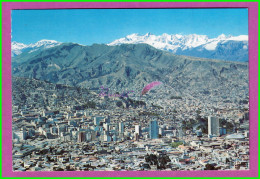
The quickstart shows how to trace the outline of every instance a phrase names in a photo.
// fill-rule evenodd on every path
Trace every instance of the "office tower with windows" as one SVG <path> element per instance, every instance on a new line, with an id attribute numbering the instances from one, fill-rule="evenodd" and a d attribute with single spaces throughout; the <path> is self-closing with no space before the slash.
<path id="1" fill-rule="evenodd" d="M 215 117 L 211 116 L 209 116 L 208 119 L 208 136 L 218 136 L 220 135 L 219 130 L 219 119 Z"/>
<path id="2" fill-rule="evenodd" d="M 157 120 L 152 120 L 151 122 L 150 120 L 149 127 L 149 138 L 152 139 L 157 139 L 158 137 L 159 128 L 158 130 L 158 124 Z"/>

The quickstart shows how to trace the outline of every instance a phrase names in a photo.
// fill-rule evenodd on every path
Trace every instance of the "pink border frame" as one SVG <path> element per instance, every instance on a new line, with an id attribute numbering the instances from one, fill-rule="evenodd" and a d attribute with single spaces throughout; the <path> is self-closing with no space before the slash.
<path id="1" fill-rule="evenodd" d="M 258 2 L 2 2 L 2 18 L 3 22 L 2 27 L 3 36 L 2 40 L 3 47 L 2 51 L 3 53 L 2 60 L 3 88 L 2 115 L 3 113 L 2 130 L 2 177 L 257 177 L 258 175 Z M 250 115 L 250 170 L 244 171 L 108 171 L 78 171 L 72 172 L 68 171 L 60 172 L 12 172 L 12 151 L 11 128 L 12 124 L 11 121 L 12 116 L 11 107 L 11 39 L 11 10 L 16 9 L 81 9 L 83 8 L 164 8 L 248 8 L 249 16 L 249 75 Z"/>

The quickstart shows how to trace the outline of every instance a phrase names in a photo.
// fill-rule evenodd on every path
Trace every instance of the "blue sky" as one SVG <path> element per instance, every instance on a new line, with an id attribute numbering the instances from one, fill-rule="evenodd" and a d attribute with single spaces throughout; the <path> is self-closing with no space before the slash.
<path id="1" fill-rule="evenodd" d="M 108 43 L 114 40 L 133 33 L 145 34 L 149 32 L 156 35 L 160 35 L 164 33 L 173 34 L 181 34 L 185 35 L 190 34 L 194 34 L 207 35 L 211 38 L 216 37 L 221 34 L 232 35 L 248 35 L 248 9 L 73 9 L 70 10 L 12 10 L 12 41 L 15 41 L 27 44 L 36 42 L 43 39 L 56 40 L 62 42 L 74 42 L 86 45 L 90 45 L 94 43 Z"/>

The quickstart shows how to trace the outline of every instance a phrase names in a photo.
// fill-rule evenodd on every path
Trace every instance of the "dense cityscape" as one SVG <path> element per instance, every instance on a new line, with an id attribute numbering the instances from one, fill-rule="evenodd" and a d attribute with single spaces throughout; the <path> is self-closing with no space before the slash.
<path id="1" fill-rule="evenodd" d="M 142 97 L 137 93 L 137 89 L 133 89 L 130 94 L 118 95 L 100 94 L 100 89 L 93 90 L 54 84 L 32 79 L 20 78 L 13 78 L 13 170 L 18 171 L 126 171 L 153 170 L 249 170 L 249 122 L 248 99 L 247 93 L 242 91 L 224 100 L 219 97 L 211 95 L 183 96 L 167 96 L 173 92 L 159 86 Z"/>

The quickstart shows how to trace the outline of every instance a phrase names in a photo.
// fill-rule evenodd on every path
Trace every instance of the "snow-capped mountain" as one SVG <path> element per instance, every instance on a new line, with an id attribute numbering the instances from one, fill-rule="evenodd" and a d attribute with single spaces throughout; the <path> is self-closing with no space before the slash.
<path id="1" fill-rule="evenodd" d="M 218 59 L 230 61 L 248 61 L 248 35 L 232 36 L 227 36 L 223 34 L 220 35 L 216 38 L 210 38 L 206 35 L 199 35 L 195 34 L 185 35 L 176 34 L 170 35 L 165 33 L 161 35 L 157 36 L 150 33 L 144 35 L 140 35 L 135 33 L 127 36 L 123 38 L 118 39 L 106 45 L 113 46 L 124 44 L 137 44 L 144 43 L 152 46 L 158 49 L 168 51 L 178 55 L 182 55 L 198 57 L 205 58 Z M 12 42 L 12 57 L 19 55 L 25 52 L 28 53 L 57 46 L 63 44 L 54 40 L 41 40 L 35 43 L 27 45 L 22 43 Z"/>
<path id="2" fill-rule="evenodd" d="M 30 53 L 37 50 L 42 49 L 50 48 L 53 47 L 57 46 L 61 44 L 61 42 L 58 42 L 54 40 L 41 40 L 37 42 L 36 43 L 27 45 L 22 43 L 14 42 L 11 43 L 12 57 L 19 55 L 24 52 L 26 52 Z"/>
<path id="3" fill-rule="evenodd" d="M 198 57 L 219 59 L 233 61 L 248 61 L 248 35 L 232 36 L 227 36 L 223 34 L 220 35 L 216 38 L 210 38 L 206 35 L 199 35 L 195 34 L 185 35 L 176 34 L 170 35 L 165 33 L 161 35 L 157 36 L 150 33 L 144 35 L 140 35 L 136 33 L 127 36 L 123 38 L 118 39 L 108 44 L 108 45 L 112 46 L 124 44 L 134 44 L 145 43 L 150 45 L 158 49 L 162 50 L 166 50 L 178 55 L 185 55 Z"/>

